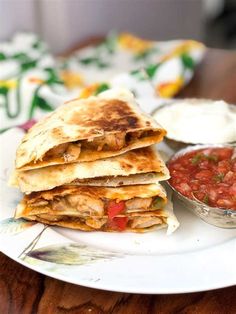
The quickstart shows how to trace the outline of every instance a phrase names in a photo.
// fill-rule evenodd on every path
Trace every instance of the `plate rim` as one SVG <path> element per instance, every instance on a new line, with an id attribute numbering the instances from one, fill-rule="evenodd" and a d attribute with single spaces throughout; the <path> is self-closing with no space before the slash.
<path id="1" fill-rule="evenodd" d="M 37 273 L 59 280 L 63 281 L 67 283 L 73 284 L 89 288 L 97 289 L 105 291 L 117 292 L 121 293 L 142 294 L 180 294 L 201 292 L 219 289 L 235 286 L 236 282 L 233 275 L 231 278 L 231 280 L 226 283 L 221 282 L 218 284 L 216 283 L 208 285 L 204 284 L 201 288 L 193 288 L 193 283 L 189 289 L 178 289 L 174 288 L 170 289 L 157 289 L 153 286 L 141 290 L 137 284 L 137 289 L 134 288 L 134 285 L 131 284 L 131 286 L 127 288 L 120 286 L 117 289 L 111 280 L 111 284 L 107 283 L 101 285 L 101 281 L 87 280 L 82 278 L 74 277 L 80 280 L 75 280 L 71 277 L 66 276 L 66 275 L 44 269 L 39 266 L 35 266 L 30 264 L 8 252 L 4 251 L 4 247 L 1 247 L 0 251 L 6 256 L 12 260 L 27 268 L 37 272 Z M 231 242 L 233 243 L 232 246 L 235 246 L 236 242 L 235 238 L 216 246 L 217 247 L 226 245 L 226 243 Z M 204 253 L 212 249 L 212 247 L 201 250 Z M 168 257 L 172 257 L 180 254 L 169 254 Z M 193 254 L 193 252 L 190 252 L 183 255 Z M 60 267 L 60 264 L 57 264 L 57 267 Z M 194 254 L 198 254 L 198 252 L 194 252 Z M 133 257 L 138 256 L 134 254 Z M 155 256 L 157 258 L 161 256 Z M 109 261 L 106 262 L 109 263 Z"/>

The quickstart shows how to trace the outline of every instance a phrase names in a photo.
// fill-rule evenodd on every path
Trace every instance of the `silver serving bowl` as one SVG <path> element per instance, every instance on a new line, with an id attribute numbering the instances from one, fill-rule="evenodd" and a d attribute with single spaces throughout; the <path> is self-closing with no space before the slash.
<path id="1" fill-rule="evenodd" d="M 186 208 L 190 210 L 199 217 L 206 222 L 212 225 L 223 228 L 236 228 L 236 210 L 232 210 L 214 207 L 211 207 L 204 203 L 197 200 L 193 200 L 188 198 L 183 195 L 178 191 L 167 181 L 168 184 L 174 192 L 174 194 Z M 231 147 L 236 148 L 236 145 L 226 145 L 217 144 L 213 145 L 201 145 L 189 146 L 181 150 L 176 153 L 170 158 L 168 162 L 170 162 L 187 153 L 192 151 L 201 149 L 215 147 L 215 148 L 226 147 Z"/>

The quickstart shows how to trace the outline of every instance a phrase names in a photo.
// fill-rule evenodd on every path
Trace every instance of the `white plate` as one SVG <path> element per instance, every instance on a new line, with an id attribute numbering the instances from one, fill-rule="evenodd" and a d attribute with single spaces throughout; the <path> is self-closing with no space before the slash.
<path id="1" fill-rule="evenodd" d="M 180 227 L 172 236 L 166 236 L 165 229 L 144 234 L 118 233 L 108 233 L 98 232 L 88 233 L 59 228 L 46 228 L 41 224 L 34 224 L 8 219 L 13 216 L 15 207 L 21 196 L 18 191 L 7 186 L 6 182 L 13 165 L 15 150 L 22 136 L 22 132 L 16 129 L 12 129 L 0 136 L 0 162 L 1 166 L 0 175 L 0 202 L 1 206 L 0 217 L 0 248 L 3 253 L 18 262 L 34 270 L 52 277 L 79 285 L 113 291 L 155 294 L 194 292 L 219 288 L 234 285 L 236 281 L 235 263 L 236 257 L 236 229 L 219 229 L 205 223 L 174 201 L 175 212 L 180 223 Z"/>

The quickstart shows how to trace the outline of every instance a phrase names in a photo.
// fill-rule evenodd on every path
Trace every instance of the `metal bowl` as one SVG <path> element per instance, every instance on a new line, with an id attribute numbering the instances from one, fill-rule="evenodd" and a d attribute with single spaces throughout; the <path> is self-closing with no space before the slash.
<path id="1" fill-rule="evenodd" d="M 236 228 L 236 210 L 231 210 L 215 207 L 211 207 L 204 203 L 197 200 L 193 200 L 188 198 L 183 195 L 178 191 L 167 181 L 168 184 L 174 192 L 174 194 L 186 208 L 190 210 L 199 217 L 207 223 L 218 227 L 225 228 Z M 201 145 L 189 146 L 179 151 L 172 156 L 169 160 L 167 164 L 172 161 L 185 154 L 192 151 L 207 148 L 211 148 L 216 147 L 214 148 L 228 147 L 235 148 L 236 146 L 228 144 L 228 145 L 215 144 L 213 145 Z"/>

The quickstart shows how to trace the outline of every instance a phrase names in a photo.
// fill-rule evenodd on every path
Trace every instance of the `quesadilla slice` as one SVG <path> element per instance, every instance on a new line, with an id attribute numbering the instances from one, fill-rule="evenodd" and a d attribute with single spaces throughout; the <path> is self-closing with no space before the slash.
<path id="1" fill-rule="evenodd" d="M 148 146 L 161 141 L 167 132 L 149 116 L 141 112 L 134 99 L 133 95 L 129 91 L 119 90 L 110 90 L 100 94 L 96 97 L 90 97 L 86 99 L 76 99 L 68 102 L 60 107 L 51 114 L 34 125 L 24 137 L 16 152 L 16 169 L 21 170 L 28 170 L 52 165 L 65 164 L 76 162 L 92 161 L 122 154 L 130 150 Z"/>
<path id="2" fill-rule="evenodd" d="M 167 201 L 165 189 L 160 185 L 156 184 L 145 185 L 129 186 L 115 188 L 107 187 L 71 186 L 61 186 L 49 191 L 35 192 L 25 196 L 18 206 L 15 215 L 16 218 L 24 218 L 30 220 L 34 220 L 48 224 L 86 231 L 125 231 L 144 232 L 157 227 L 163 227 L 167 225 L 169 214 L 164 208 Z"/>
<path id="3" fill-rule="evenodd" d="M 106 186 L 114 187 L 118 186 L 129 185 L 151 184 L 163 180 L 167 180 L 169 177 L 169 172 L 158 152 L 153 147 L 146 147 L 127 152 L 121 155 L 89 162 L 74 163 L 51 166 L 31 170 L 21 171 L 17 171 L 11 181 L 11 185 L 19 187 L 22 192 L 29 193 L 36 191 L 42 191 L 51 189 L 55 187 L 68 184 L 73 185 Z"/>

